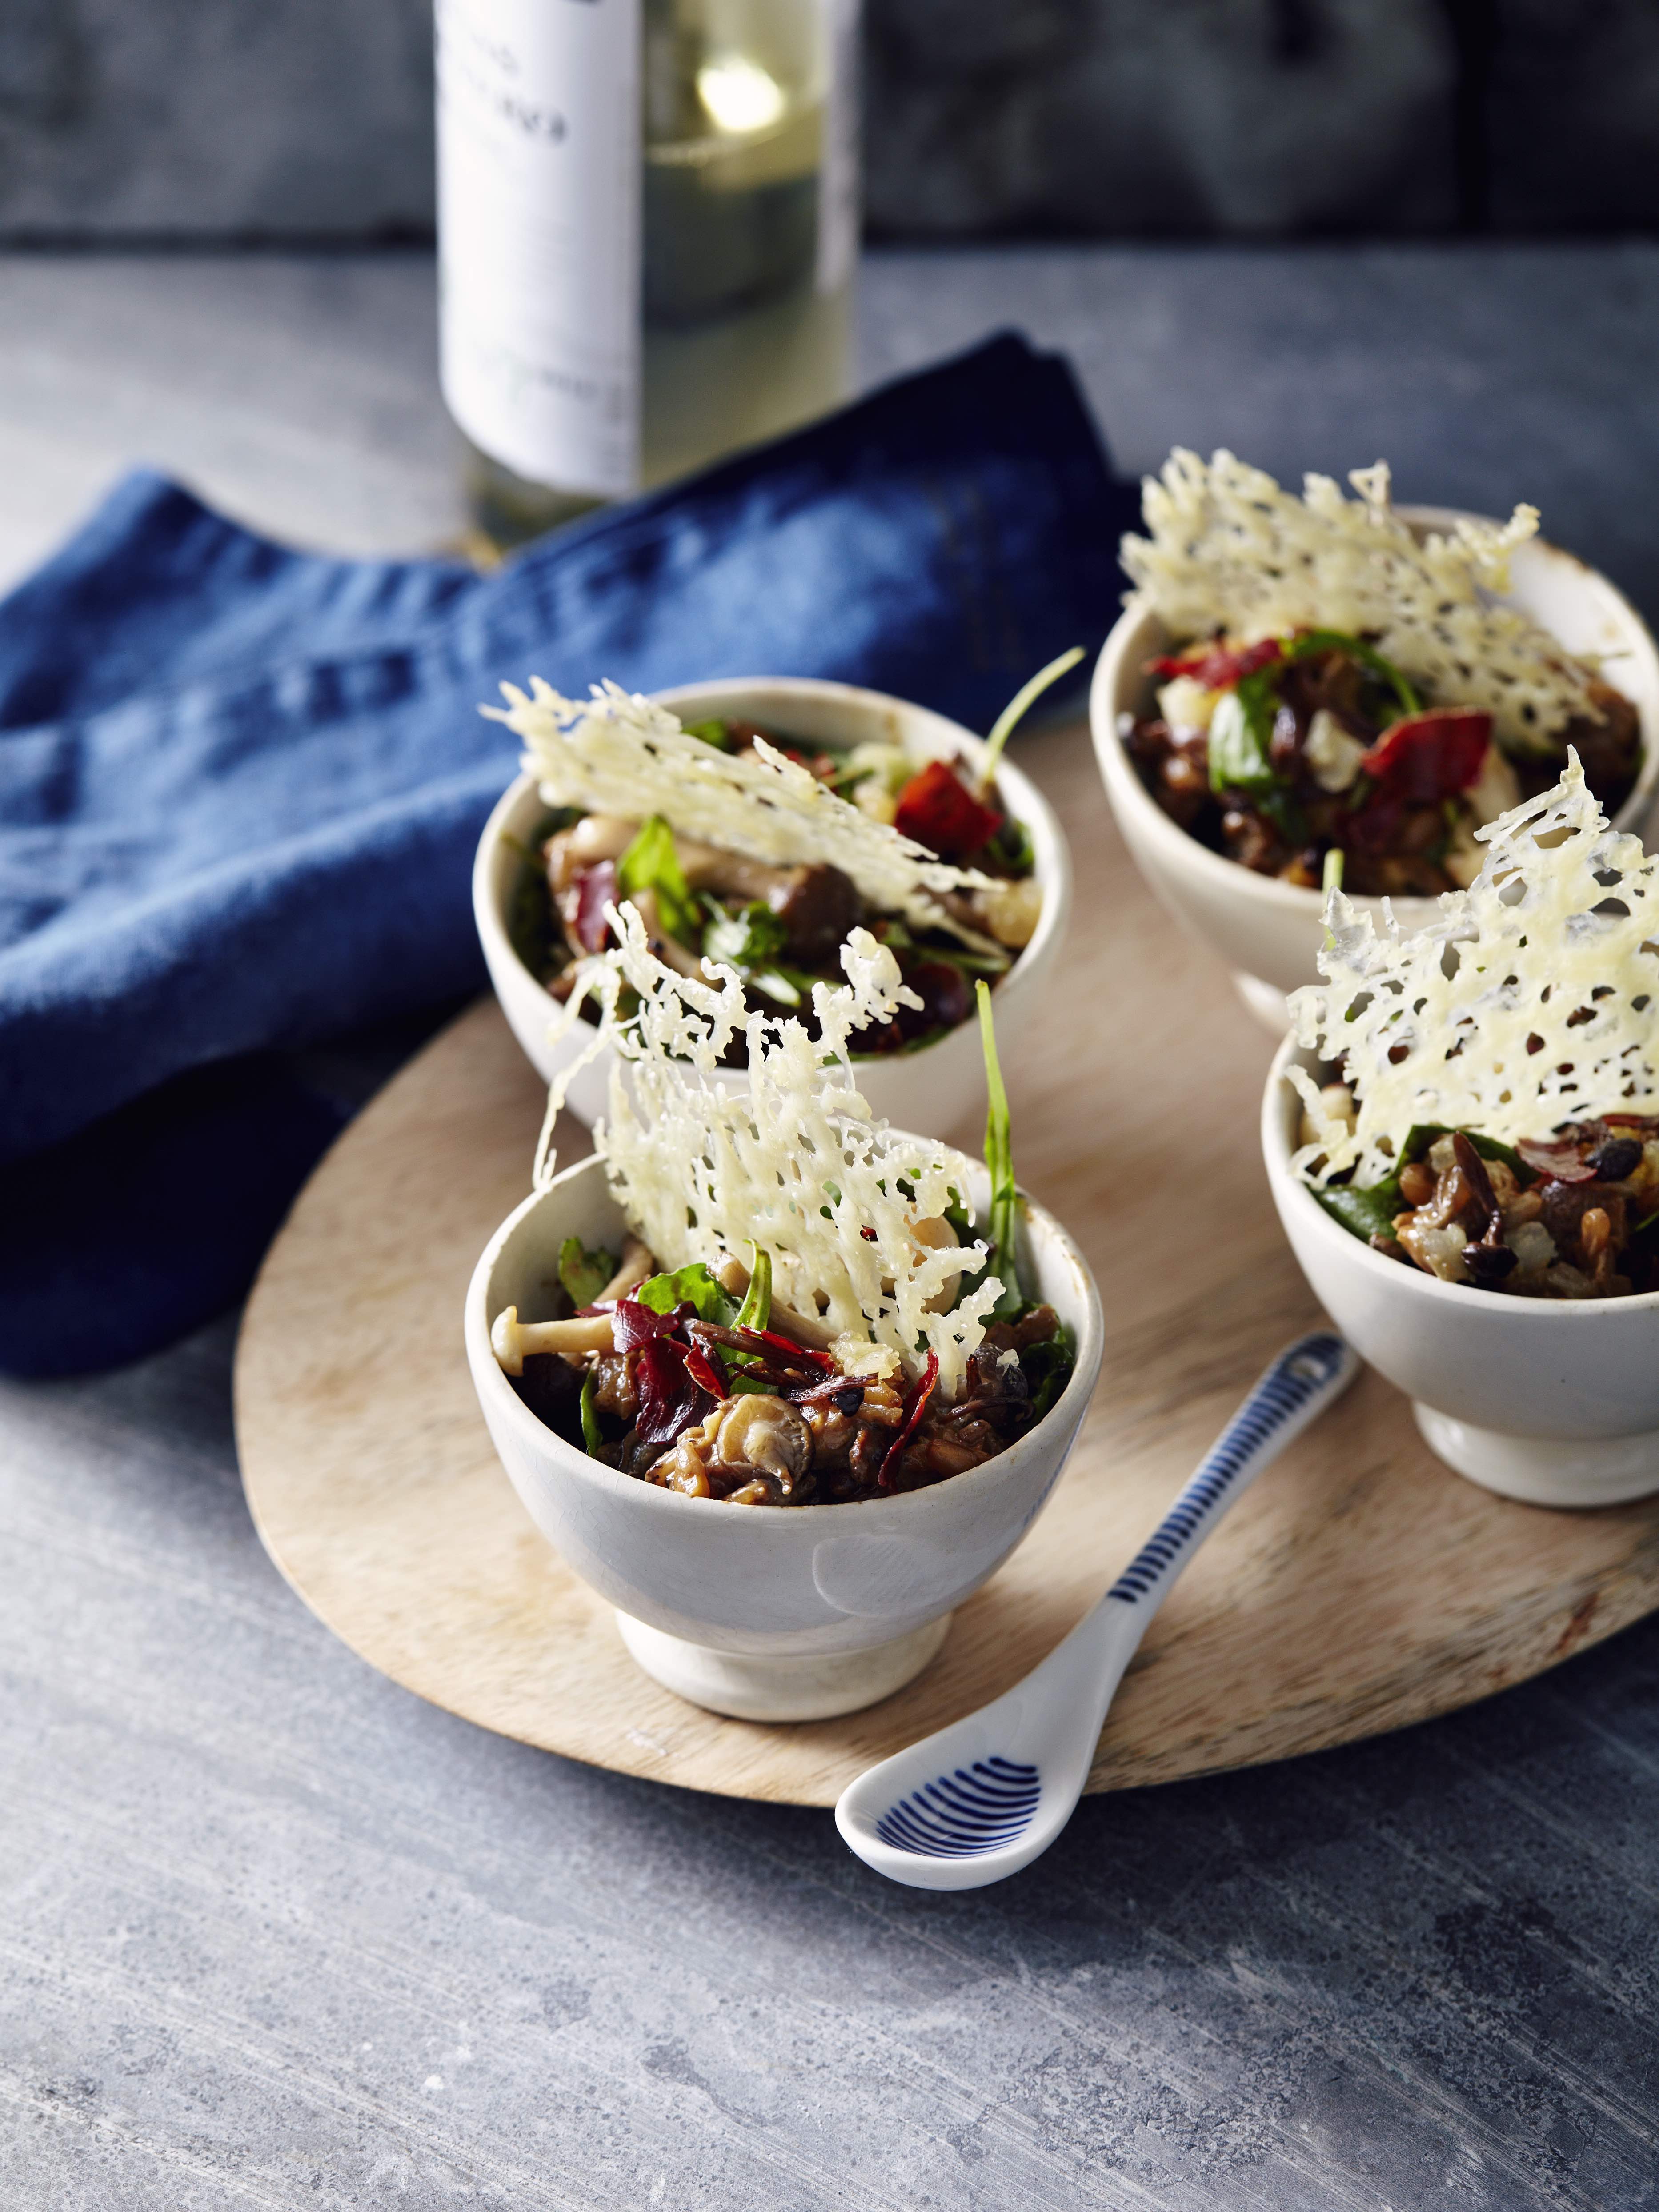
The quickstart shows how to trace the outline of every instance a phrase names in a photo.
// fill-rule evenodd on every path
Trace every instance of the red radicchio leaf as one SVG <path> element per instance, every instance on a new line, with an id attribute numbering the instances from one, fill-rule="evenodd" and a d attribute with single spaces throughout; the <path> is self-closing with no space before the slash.
<path id="1" fill-rule="evenodd" d="M 659 1337 L 646 1343 L 639 1352 L 633 1374 L 639 1397 L 639 1408 L 635 1433 L 635 1442 L 649 1446 L 671 1446 L 686 1429 L 701 1419 L 706 1395 L 690 1371 L 685 1349 L 668 1337 Z"/>
<path id="2" fill-rule="evenodd" d="M 723 1399 L 730 1395 L 729 1387 L 713 1364 L 701 1349 L 694 1346 L 685 1353 L 685 1367 L 693 1381 L 703 1390 L 714 1399 Z"/>
<path id="3" fill-rule="evenodd" d="M 1407 716 L 1393 725 L 1360 761 L 1361 770 L 1379 786 L 1379 794 L 1399 804 L 1431 804 L 1456 795 L 1476 782 L 1492 735 L 1492 715 L 1474 709 L 1430 710 Z"/>
<path id="4" fill-rule="evenodd" d="M 890 1488 L 904 1450 L 921 1420 L 937 1382 L 939 1369 L 938 1355 L 930 1349 L 925 1366 L 899 1431 L 883 1458 L 878 1478 L 879 1487 Z"/>
<path id="5" fill-rule="evenodd" d="M 983 803 L 970 791 L 947 762 L 933 760 L 904 786 L 897 801 L 894 823 L 901 834 L 948 860 L 958 860 L 981 848 L 1000 827 L 1001 813 Z"/>
<path id="6" fill-rule="evenodd" d="M 612 1318 L 614 1347 L 619 1353 L 639 1350 L 653 1342 L 675 1334 L 696 1310 L 690 1302 L 683 1301 L 668 1314 L 659 1314 L 635 1298 L 625 1297 L 617 1302 Z"/>
<path id="7" fill-rule="evenodd" d="M 605 911 L 606 905 L 615 903 L 619 896 L 617 871 L 614 861 L 605 860 L 580 871 L 576 878 L 577 900 L 573 933 L 581 951 L 595 954 L 604 950 L 609 933 Z"/>
<path id="8" fill-rule="evenodd" d="M 791 1339 L 770 1330 L 754 1330 L 744 1328 L 735 1332 L 740 1338 L 757 1350 L 763 1346 L 788 1355 L 797 1363 L 804 1363 L 827 1372 L 835 1370 L 836 1363 L 830 1354 L 799 1345 Z"/>
<path id="9" fill-rule="evenodd" d="M 1180 656 L 1156 659 L 1146 665 L 1150 672 L 1164 677 L 1188 676 L 1206 690 L 1231 688 L 1243 678 L 1278 662 L 1283 655 L 1279 641 L 1267 638 L 1248 647 L 1236 648 L 1213 646 Z"/>
<path id="10" fill-rule="evenodd" d="M 1584 1159 L 1578 1142 L 1571 1139 L 1522 1139 L 1514 1147 L 1520 1158 L 1545 1177 L 1565 1183 L 1594 1181 L 1597 1170 Z"/>

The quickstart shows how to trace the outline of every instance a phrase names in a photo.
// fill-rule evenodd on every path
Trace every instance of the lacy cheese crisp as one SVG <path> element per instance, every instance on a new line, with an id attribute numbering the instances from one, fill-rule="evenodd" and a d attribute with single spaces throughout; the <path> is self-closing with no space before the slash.
<path id="1" fill-rule="evenodd" d="M 1416 1124 L 1475 1130 L 1507 1145 L 1533 1139 L 1565 1121 L 1659 1108 L 1659 858 L 1647 858 L 1638 838 L 1612 831 L 1573 752 L 1559 784 L 1475 832 L 1489 852 L 1474 885 L 1441 897 L 1437 918 L 1419 932 L 1403 932 L 1389 910 L 1382 932 L 1339 891 L 1328 902 L 1328 942 L 1318 958 L 1325 985 L 1304 987 L 1290 998 L 1297 1042 L 1328 1061 L 1342 1060 L 1358 1108 L 1353 1126 L 1330 1118 L 1311 1078 L 1291 1068 L 1317 1133 L 1293 1163 L 1320 1185 L 1351 1168 L 1358 1186 L 1389 1173 L 1395 1142 Z"/>
<path id="2" fill-rule="evenodd" d="M 508 708 L 482 710 L 513 730 L 525 742 L 524 768 L 537 776 L 548 804 L 635 820 L 659 813 L 678 831 L 771 865 L 826 862 L 844 872 L 869 905 L 902 915 L 923 929 L 947 929 L 965 943 L 981 946 L 985 940 L 948 913 L 939 902 L 950 892 L 975 892 L 988 910 L 1019 893 L 1007 883 L 946 862 L 835 794 L 823 781 L 761 738 L 743 753 L 726 753 L 687 733 L 670 711 L 611 682 L 595 687 L 588 702 L 571 700 L 534 677 L 530 695 L 503 683 Z"/>
<path id="3" fill-rule="evenodd" d="M 684 975 L 655 958 L 639 915 L 626 905 L 611 910 L 618 945 L 589 962 L 562 1023 L 574 1024 L 584 994 L 604 1004 L 607 1016 L 578 1065 L 615 1043 L 608 1118 L 593 1130 L 613 1192 L 633 1228 L 666 1269 L 723 1255 L 747 1260 L 751 1244 L 769 1255 L 778 1296 L 836 1333 L 835 1356 L 844 1372 L 892 1376 L 923 1346 L 937 1356 L 940 1397 L 955 1395 L 1004 1286 L 993 1274 L 948 1307 L 959 1278 L 985 1266 L 985 1244 L 931 1246 L 915 1238 L 916 1223 L 939 1220 L 969 1188 L 969 1164 L 953 1147 L 897 1133 L 872 1118 L 848 1062 L 848 1037 L 866 1022 L 887 1018 L 907 996 L 893 953 L 859 928 L 842 950 L 847 984 L 814 986 L 815 1040 L 802 1023 L 749 1012 L 737 974 L 709 961 L 707 981 Z M 748 1089 L 731 1091 L 717 1077 L 722 1054 L 738 1034 L 747 1044 Z M 573 1065 L 554 1087 L 547 1130 L 576 1069 Z M 637 996 L 636 1013 L 617 1004 L 625 989 Z"/>
<path id="4" fill-rule="evenodd" d="M 1576 717 L 1603 718 L 1589 691 L 1590 672 L 1528 617 L 1492 599 L 1507 587 L 1509 556 L 1538 530 L 1537 510 L 1521 505 L 1502 527 L 1470 520 L 1419 541 L 1390 506 L 1390 474 L 1385 463 L 1350 475 L 1359 498 L 1348 500 L 1333 478 L 1310 473 L 1301 499 L 1224 450 L 1206 463 L 1194 453 L 1176 448 L 1158 479 L 1145 480 L 1143 512 L 1151 536 L 1126 536 L 1121 550 L 1124 567 L 1176 637 L 1206 637 L 1219 630 L 1244 643 L 1313 627 L 1362 635 L 1431 696 L 1492 714 L 1497 734 L 1515 751 L 1548 750 L 1547 739 Z"/>

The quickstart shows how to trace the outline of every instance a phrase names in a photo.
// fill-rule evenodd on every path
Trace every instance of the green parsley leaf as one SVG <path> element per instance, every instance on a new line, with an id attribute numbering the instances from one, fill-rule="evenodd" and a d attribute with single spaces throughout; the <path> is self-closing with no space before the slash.
<path id="1" fill-rule="evenodd" d="M 1070 1324 L 1061 1322 L 1052 1337 L 1027 1347 L 1019 1362 L 1031 1390 L 1031 1410 L 1034 1421 L 1042 1419 L 1051 1410 L 1064 1390 L 1075 1367 L 1076 1350 L 1075 1333 Z"/>
<path id="2" fill-rule="evenodd" d="M 617 867 L 618 890 L 624 897 L 648 889 L 654 891 L 663 926 L 677 939 L 691 948 L 701 946 L 702 915 L 687 884 L 678 858 L 671 827 L 664 817 L 653 814 L 644 823 L 623 855 Z"/>
<path id="3" fill-rule="evenodd" d="M 598 1365 L 590 1365 L 585 1375 L 580 1400 L 580 1415 L 585 1450 L 589 1456 L 598 1456 L 602 1442 L 595 1401 L 598 1379 Z"/>
<path id="4" fill-rule="evenodd" d="M 560 1282 L 578 1310 L 590 1305 L 617 1272 L 619 1262 L 614 1255 L 602 1249 L 586 1251 L 577 1236 L 564 1238 L 559 1250 L 557 1269 Z"/>
<path id="5" fill-rule="evenodd" d="M 1314 1194 L 1322 1206 L 1351 1234 L 1366 1243 L 1374 1236 L 1392 1237 L 1394 1218 L 1403 1207 L 1397 1174 L 1369 1187 L 1332 1185 L 1314 1188 Z"/>
<path id="6" fill-rule="evenodd" d="M 727 1328 L 734 1325 L 739 1310 L 738 1302 L 726 1291 L 703 1262 L 693 1262 L 671 1272 L 662 1273 L 646 1280 L 632 1295 L 653 1311 L 668 1315 L 682 1302 L 690 1302 L 699 1319 Z"/>
<path id="7" fill-rule="evenodd" d="M 1030 830 L 1025 824 L 1012 815 L 1007 815 L 992 841 L 994 848 L 1013 878 L 1024 878 L 1031 873 L 1035 866 L 1035 848 Z"/>
<path id="8" fill-rule="evenodd" d="M 748 1290 L 733 1326 L 758 1332 L 764 1331 L 769 1324 L 772 1290 L 772 1266 L 769 1252 L 750 1243 L 754 1263 Z"/>
<path id="9" fill-rule="evenodd" d="M 702 933 L 702 949 L 705 956 L 746 972 L 775 963 L 787 941 L 787 928 L 780 917 L 765 903 L 755 901 L 733 912 L 710 901 L 711 914 Z"/>
<path id="10" fill-rule="evenodd" d="M 1275 710 L 1267 680 L 1271 670 L 1244 678 L 1217 701 L 1208 732 L 1209 777 L 1212 792 L 1218 795 L 1231 789 L 1249 795 L 1272 793 L 1281 782 L 1272 765 L 1270 751 Z"/>

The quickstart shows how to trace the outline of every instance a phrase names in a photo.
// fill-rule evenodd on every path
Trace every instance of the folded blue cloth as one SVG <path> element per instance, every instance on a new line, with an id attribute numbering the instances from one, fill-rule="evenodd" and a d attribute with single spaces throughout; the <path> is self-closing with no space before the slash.
<path id="1" fill-rule="evenodd" d="M 488 577 L 452 561 L 368 562 L 315 557 L 264 542 L 154 474 L 130 477 L 58 556 L 0 604 L 0 1368 L 42 1374 L 115 1364 L 169 1340 L 237 1297 L 298 1182 L 343 1116 L 275 1054 L 468 994 L 483 981 L 468 906 L 470 859 L 484 817 L 516 767 L 513 739 L 476 708 L 533 672 L 571 693 L 605 676 L 644 691 L 702 677 L 771 672 L 838 677 L 912 697 L 982 728 L 1030 672 L 1070 643 L 1096 644 L 1115 611 L 1117 538 L 1135 513 L 1136 492 L 1115 478 L 1067 366 L 1006 335 L 783 440 L 546 539 Z"/>

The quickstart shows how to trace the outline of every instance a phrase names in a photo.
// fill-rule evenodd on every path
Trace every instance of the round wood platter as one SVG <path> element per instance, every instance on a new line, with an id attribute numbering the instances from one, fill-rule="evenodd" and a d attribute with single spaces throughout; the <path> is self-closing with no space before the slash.
<path id="1" fill-rule="evenodd" d="M 1257 1152 L 1258 1101 L 1271 1049 L 1209 957 L 1176 933 L 1138 880 L 1110 822 L 1084 730 L 1068 727 L 1024 742 L 1020 753 L 1067 823 L 1079 868 L 1073 934 L 1041 1024 L 1008 1072 L 1020 1179 L 1073 1229 L 1097 1274 L 1108 1322 L 1104 1364 L 1095 1405 L 1054 1498 L 1013 1559 L 957 1615 L 939 1657 L 906 1690 L 866 1712 L 823 1723 L 769 1727 L 718 1717 L 677 1699 L 634 1668 L 609 1608 L 571 1574 L 532 1527 L 495 1457 L 470 1385 L 460 1337 L 462 1298 L 477 1251 L 526 1189 L 544 1096 L 491 1000 L 472 1006 L 391 1082 L 322 1161 L 269 1255 L 247 1309 L 236 1364 L 236 1425 L 246 1494 L 264 1543 L 301 1596 L 353 1650 L 407 1688 L 487 1728 L 586 1762 L 709 1791 L 824 1806 L 860 1768 L 1007 1688 L 1069 1629 L 1144 1538 L 1259 1370 L 1317 1314 L 1276 1224 Z M 1420 1443 L 1403 1398 L 1370 1374 L 1255 1486 L 1193 1563 L 1154 1623 L 1109 1714 L 1088 1787 L 1103 1791 L 1285 1757 L 1421 1720 L 1528 1677 L 1659 1606 L 1659 1501 L 1572 1515 L 1504 1502 L 1443 1469 Z M 564 1164 L 589 1150 L 586 1131 L 569 1121 L 558 1133 Z"/>

